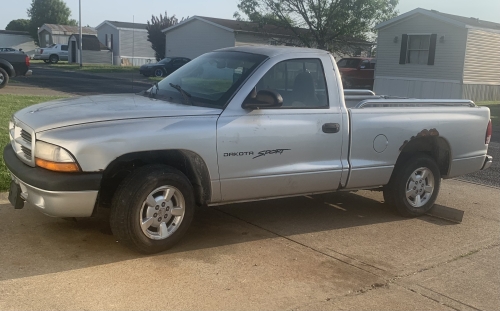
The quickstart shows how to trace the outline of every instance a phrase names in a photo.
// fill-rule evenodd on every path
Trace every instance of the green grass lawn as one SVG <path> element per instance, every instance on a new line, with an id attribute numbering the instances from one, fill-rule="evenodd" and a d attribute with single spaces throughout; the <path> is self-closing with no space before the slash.
<path id="1" fill-rule="evenodd" d="M 2 152 L 4 147 L 9 143 L 8 124 L 13 113 L 21 109 L 31 105 L 60 98 L 55 96 L 39 96 L 17 95 L 0 94 L 0 144 Z M 0 191 L 9 191 L 10 177 L 4 164 L 3 157 L 0 157 Z"/>
<path id="2" fill-rule="evenodd" d="M 47 64 L 42 61 L 31 61 L 32 64 L 42 64 L 48 67 L 53 67 L 65 70 L 86 72 L 95 73 L 138 73 L 139 67 L 137 66 L 121 66 L 107 65 L 89 64 L 85 64 L 81 67 L 77 64 L 70 64 L 66 62 L 61 62 L 57 64 Z"/>
<path id="3" fill-rule="evenodd" d="M 500 101 L 487 101 L 483 102 L 477 102 L 476 104 L 479 106 L 485 106 L 489 108 L 490 110 L 491 117 L 492 123 L 494 126 L 500 126 Z"/>

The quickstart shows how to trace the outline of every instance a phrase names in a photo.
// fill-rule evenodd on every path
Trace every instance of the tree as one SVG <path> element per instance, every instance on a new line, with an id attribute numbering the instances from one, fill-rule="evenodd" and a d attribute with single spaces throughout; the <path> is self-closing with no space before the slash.
<path id="1" fill-rule="evenodd" d="M 12 20 L 6 27 L 5 29 L 7 30 L 14 31 L 28 31 L 29 29 L 29 22 L 31 22 L 27 19 L 15 19 L 17 20 Z"/>
<path id="2" fill-rule="evenodd" d="M 165 58 L 166 52 L 166 35 L 161 31 L 178 23 L 179 22 L 175 15 L 168 17 L 167 12 L 165 12 L 165 15 L 160 14 L 159 17 L 152 15 L 151 21 L 147 22 L 148 41 L 151 42 L 152 49 L 155 51 L 155 56 L 158 61 Z"/>
<path id="3" fill-rule="evenodd" d="M 54 24 L 69 25 L 76 26 L 77 24 L 75 20 L 70 20 L 71 11 L 63 0 L 33 0 L 29 9 L 28 7 L 27 13 L 30 18 L 29 29 L 30 34 L 38 45 L 38 28 L 47 23 L 50 24 Z"/>
<path id="4" fill-rule="evenodd" d="M 240 0 L 238 7 L 241 12 L 247 16 L 250 21 L 265 25 L 272 25 L 288 29 L 303 46 L 310 47 L 315 47 L 336 52 L 342 51 L 348 45 L 356 44 L 352 41 L 367 40 L 373 28 L 377 23 L 391 18 L 397 15 L 395 8 L 400 0 Z M 239 13 L 234 13 L 237 18 Z"/>

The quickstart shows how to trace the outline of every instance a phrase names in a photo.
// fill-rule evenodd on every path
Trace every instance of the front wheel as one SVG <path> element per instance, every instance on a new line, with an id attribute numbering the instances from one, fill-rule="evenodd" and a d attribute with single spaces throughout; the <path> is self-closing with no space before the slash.
<path id="1" fill-rule="evenodd" d="M 49 58 L 49 63 L 56 64 L 59 62 L 59 57 L 56 55 L 51 55 Z"/>
<path id="2" fill-rule="evenodd" d="M 0 89 L 4 87 L 8 84 L 9 80 L 9 76 L 7 72 L 4 69 L 0 68 Z"/>
<path id="3" fill-rule="evenodd" d="M 169 249 L 184 235 L 193 219 L 195 204 L 193 188 L 186 176 L 176 169 L 162 165 L 150 165 L 138 169 L 130 174 L 120 185 L 113 199 L 110 218 L 111 229 L 118 241 L 128 247 L 139 252 L 149 254 L 160 252 Z"/>
<path id="4" fill-rule="evenodd" d="M 166 75 L 163 69 L 158 69 L 160 68 L 156 69 L 155 69 L 154 73 L 155 77 L 162 77 Z"/>
<path id="5" fill-rule="evenodd" d="M 384 198 L 387 204 L 391 206 L 396 212 L 405 217 L 414 217 L 423 215 L 431 209 L 435 202 L 439 192 L 441 180 L 440 171 L 434 159 L 424 154 L 418 154 L 396 167 L 391 180 L 384 190 Z"/>

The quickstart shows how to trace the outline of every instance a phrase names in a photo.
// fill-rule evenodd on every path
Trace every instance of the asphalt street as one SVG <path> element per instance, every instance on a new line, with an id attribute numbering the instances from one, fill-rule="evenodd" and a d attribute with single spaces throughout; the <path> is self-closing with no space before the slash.
<path id="1" fill-rule="evenodd" d="M 69 71 L 62 70 L 56 67 L 51 67 L 41 64 L 35 64 L 30 67 L 33 71 L 33 75 L 29 77 L 21 77 L 16 79 L 21 86 L 28 86 L 77 95 L 92 95 L 105 94 L 128 93 L 137 93 L 147 89 L 153 84 L 139 74 L 135 75 L 117 73 L 115 74 L 105 74 L 99 75 L 90 73 Z M 18 86 L 15 84 L 11 84 L 6 89 Z"/>

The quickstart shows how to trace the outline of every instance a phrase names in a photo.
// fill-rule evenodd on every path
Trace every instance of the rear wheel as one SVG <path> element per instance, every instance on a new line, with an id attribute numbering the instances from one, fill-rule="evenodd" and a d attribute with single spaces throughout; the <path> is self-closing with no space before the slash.
<path id="1" fill-rule="evenodd" d="M 0 68 L 0 89 L 4 87 L 8 84 L 9 80 L 9 76 L 7 72 L 4 69 Z"/>
<path id="2" fill-rule="evenodd" d="M 57 55 L 51 55 L 49 58 L 49 62 L 55 64 L 57 64 L 59 61 L 59 56 Z"/>
<path id="3" fill-rule="evenodd" d="M 193 218 L 195 205 L 194 194 L 191 183 L 184 174 L 177 170 L 163 165 L 153 165 L 140 168 L 135 171 L 127 178 L 120 185 L 113 199 L 110 218 L 111 229 L 118 241 L 131 249 L 148 254 L 160 252 L 169 249 L 185 234 Z"/>
<path id="4" fill-rule="evenodd" d="M 164 70 L 159 68 L 157 69 L 155 69 L 154 73 L 155 77 L 162 77 L 166 75 Z"/>
<path id="5" fill-rule="evenodd" d="M 384 198 L 387 204 L 391 206 L 396 212 L 405 217 L 413 217 L 420 216 L 428 212 L 434 204 L 439 192 L 441 179 L 439 168 L 432 158 L 424 154 L 418 154 L 396 167 L 390 182 L 384 189 Z"/>

